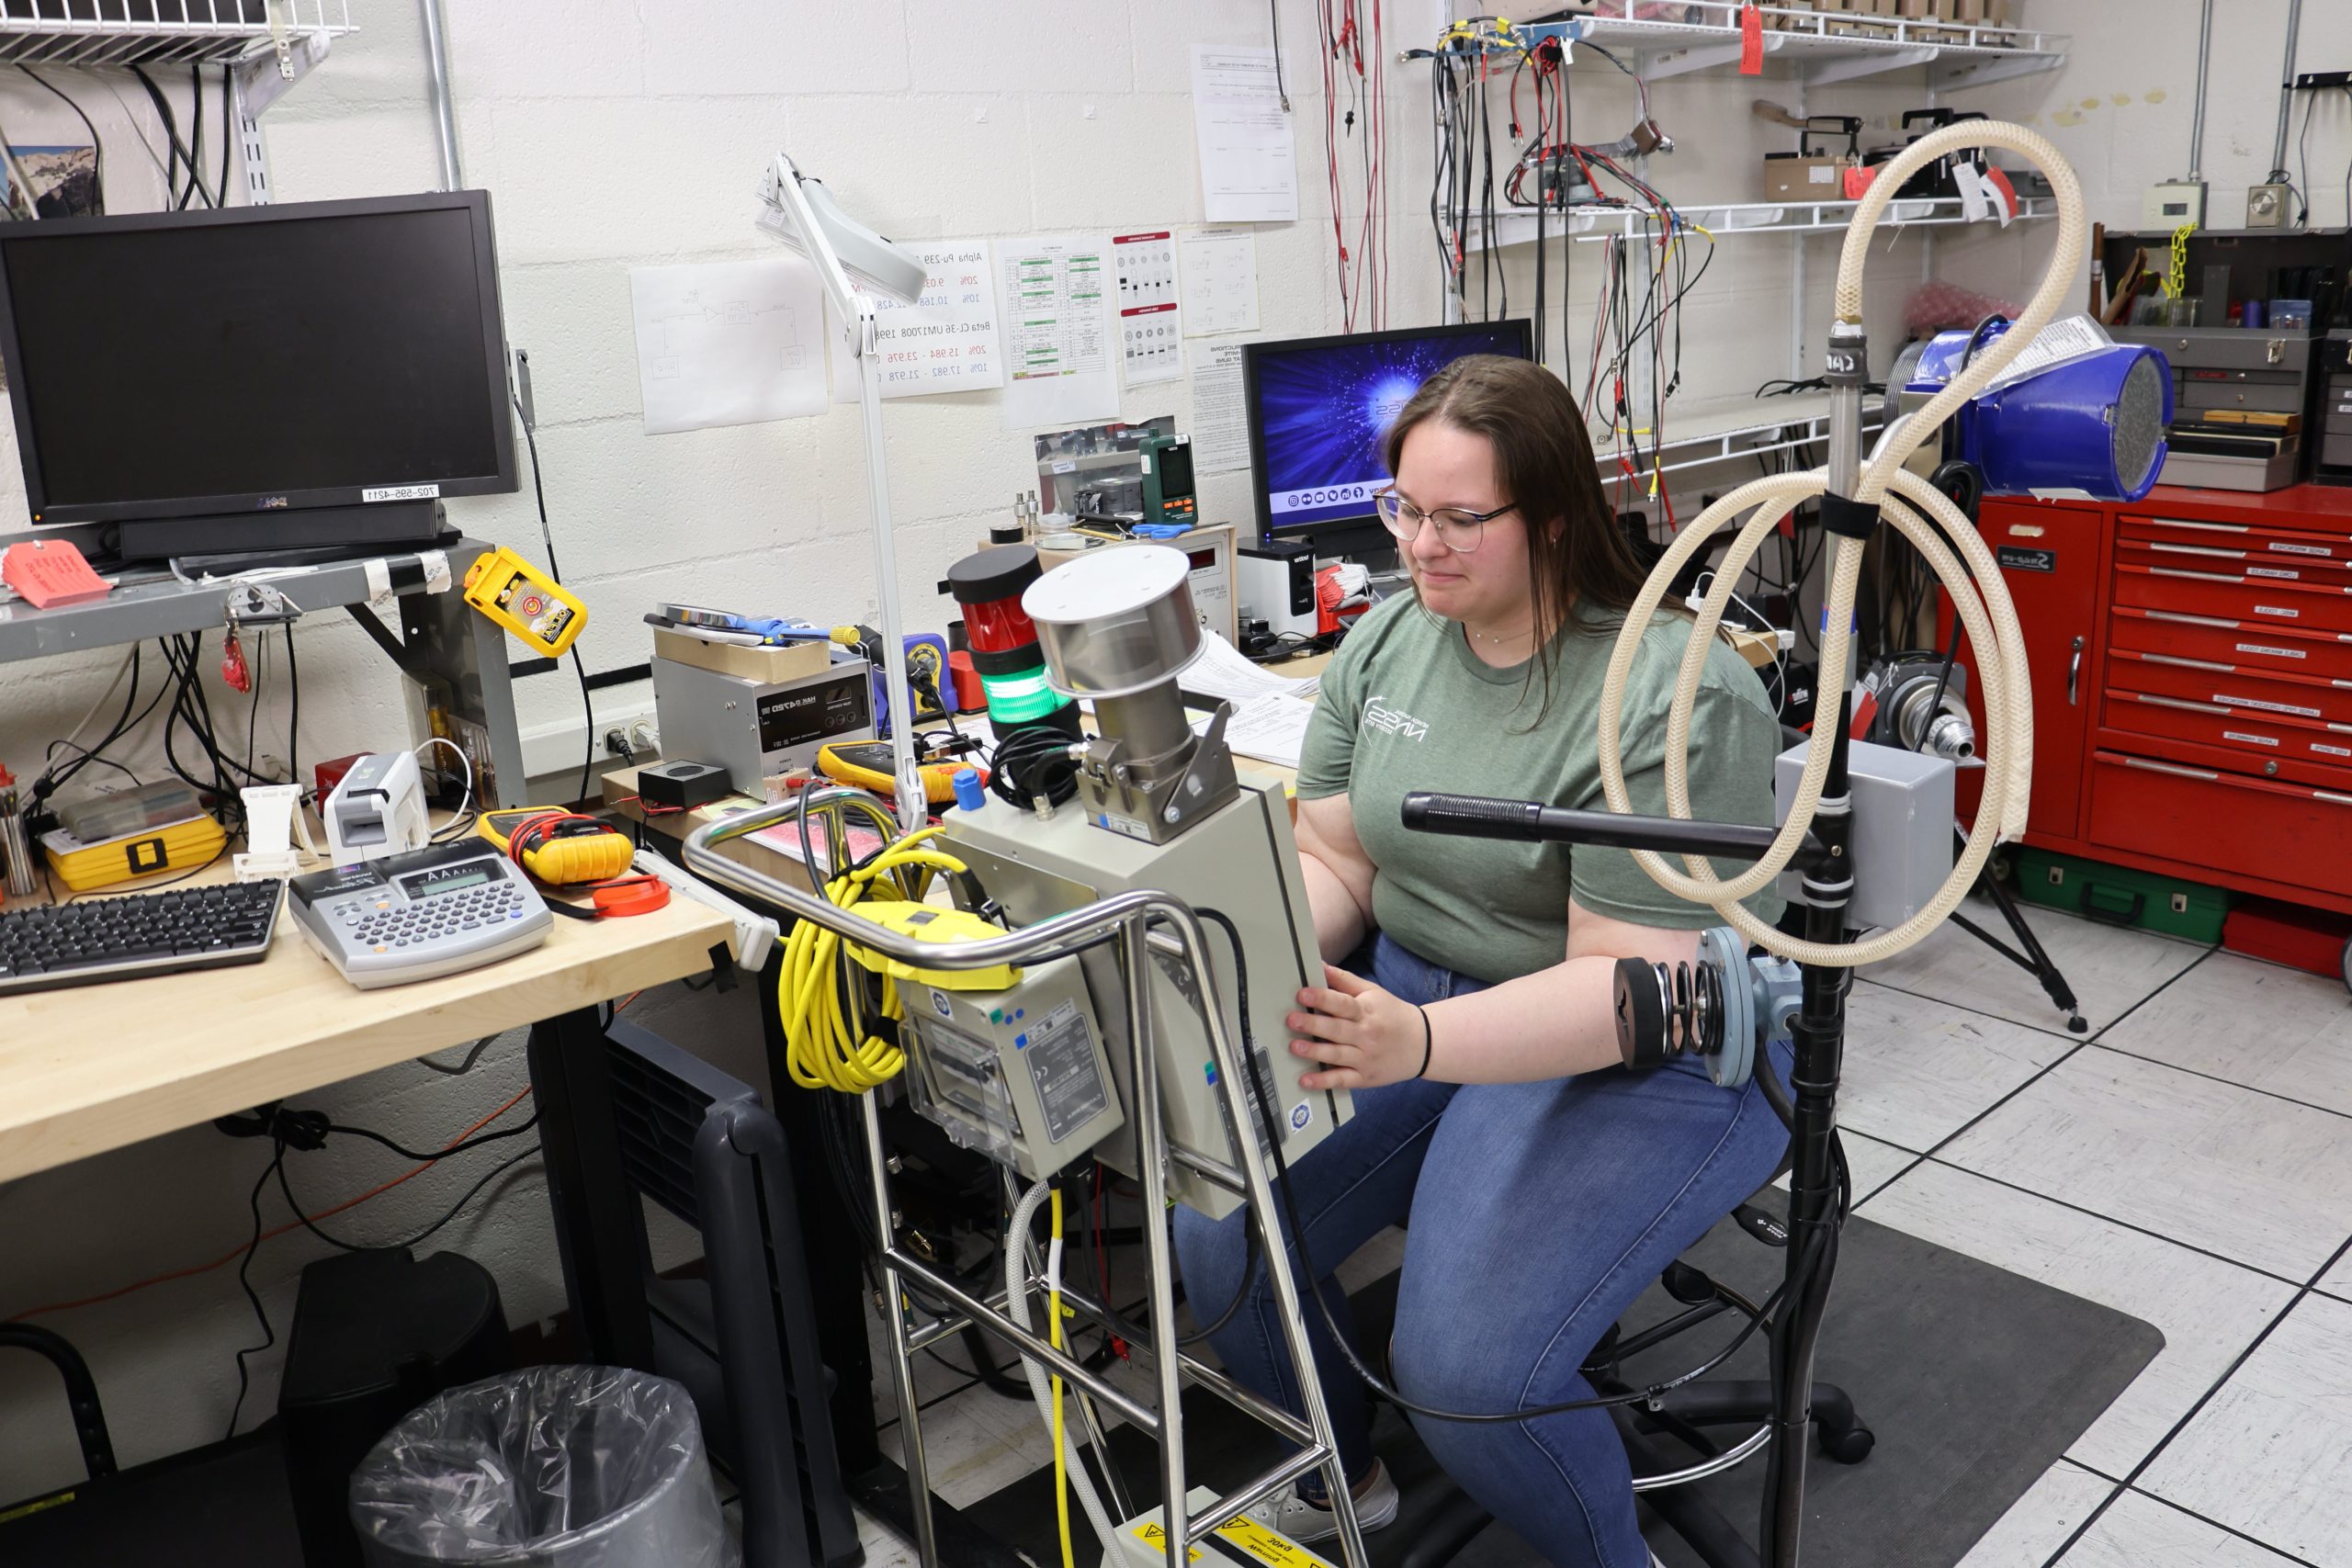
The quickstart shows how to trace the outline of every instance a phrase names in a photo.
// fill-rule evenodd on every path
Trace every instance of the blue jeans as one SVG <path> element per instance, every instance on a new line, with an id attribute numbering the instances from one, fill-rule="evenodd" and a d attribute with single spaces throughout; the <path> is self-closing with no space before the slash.
<path id="1" fill-rule="evenodd" d="M 1389 1224 L 1409 1223 L 1391 1354 L 1399 1390 L 1419 1403 L 1462 1411 L 1496 1411 L 1591 1396 L 1578 1365 L 1601 1335 L 1677 1256 L 1766 1181 L 1787 1147 L 1787 1134 L 1756 1085 L 1723 1089 L 1692 1061 L 1649 1070 L 1606 1069 L 1536 1083 L 1462 1086 L 1414 1080 L 1355 1093 L 1353 1118 L 1292 1168 L 1296 1200 L 1317 1265 L 1329 1270 Z M 1650 1559 L 1637 1529 L 1628 1459 L 1608 1413 L 1593 1408 L 1518 1423 L 1468 1424 L 1414 1417 L 1418 1432 L 1456 1483 L 1501 1521 L 1572 1568 L 1647 1568 Z M 1298 1412 L 1302 1407 L 1261 1267 L 1248 1302 L 1212 1343 L 1238 1381 Z M 1182 1208 L 1174 1216 L 1174 1241 L 1193 1311 L 1206 1318 L 1233 1297 L 1246 1254 L 1242 1213 L 1216 1223 Z M 1320 1314 L 1306 1303 L 1306 1322 L 1346 1472 L 1360 1479 L 1373 1464 L 1368 1393 L 1331 1345 Z M 1370 977 L 1393 994 L 1419 1004 L 1482 989 L 1485 984 L 1429 963 L 1383 935 L 1374 946 Z M 1315 1282 L 1340 1324 L 1353 1334 L 1343 1292 L 1329 1275 Z M 1791 1054 L 1777 1043 L 1770 1053 L 1785 1082 Z M 1379 1347 L 1357 1347 L 1378 1367 Z"/>

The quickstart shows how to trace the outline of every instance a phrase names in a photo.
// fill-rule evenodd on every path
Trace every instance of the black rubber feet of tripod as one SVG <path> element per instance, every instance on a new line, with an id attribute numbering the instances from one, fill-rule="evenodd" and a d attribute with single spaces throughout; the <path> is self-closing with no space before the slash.
<path id="1" fill-rule="evenodd" d="M 1825 1423 L 1816 1423 L 1815 1434 L 1817 1445 L 1822 1454 L 1835 1462 L 1849 1466 L 1862 1463 L 1874 1450 L 1875 1436 L 1868 1427 L 1858 1425 L 1838 1429 Z"/>
<path id="2" fill-rule="evenodd" d="M 2066 1026 L 2069 1032 L 2079 1035 L 2087 1033 L 2088 1026 L 2086 1019 L 2078 1014 L 2069 1017 Z"/>

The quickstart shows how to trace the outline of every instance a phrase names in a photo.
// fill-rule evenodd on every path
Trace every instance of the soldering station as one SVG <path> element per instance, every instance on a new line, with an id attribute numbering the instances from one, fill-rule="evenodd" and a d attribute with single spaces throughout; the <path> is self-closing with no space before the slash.
<path id="1" fill-rule="evenodd" d="M 1103 1568 L 1798 1568 L 2352 1561 L 2342 1488 L 2352 1136 L 2324 1076 L 2352 984 L 2352 301 L 2335 165 L 2352 159 L 2352 20 L 2266 0 L 2230 20 L 2284 33 L 2273 147 L 2208 149 L 2207 107 L 2274 86 L 2213 41 L 2213 0 L 2089 14 L 2046 0 L 1579 0 L 1527 18 L 1295 0 L 1210 27 L 1162 6 L 1065 39 L 1023 6 L 876 8 L 851 81 L 808 75 L 803 24 L 741 1 L 544 26 L 480 0 L 33 0 L 0 15 L 0 344 L 24 504 L 0 539 L 0 1547 L 9 1565 Z"/>

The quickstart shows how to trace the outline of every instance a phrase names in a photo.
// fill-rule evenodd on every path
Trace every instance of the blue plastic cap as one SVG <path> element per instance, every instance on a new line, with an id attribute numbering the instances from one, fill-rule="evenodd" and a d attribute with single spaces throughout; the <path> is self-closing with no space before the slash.
<path id="1" fill-rule="evenodd" d="M 976 769 L 966 767 L 954 773 L 952 782 L 956 806 L 967 810 L 978 810 L 985 805 L 986 793 Z"/>

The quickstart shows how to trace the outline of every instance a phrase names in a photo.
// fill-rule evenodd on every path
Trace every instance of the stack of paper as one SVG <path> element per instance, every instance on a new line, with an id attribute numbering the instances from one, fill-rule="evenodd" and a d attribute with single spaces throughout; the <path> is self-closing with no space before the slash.
<path id="1" fill-rule="evenodd" d="M 1249 660 L 1216 632 L 1204 630 L 1201 649 L 1196 658 L 1181 671 L 1177 680 L 1182 691 L 1230 700 L 1238 705 L 1257 697 L 1278 694 L 1302 699 L 1312 699 L 1319 690 L 1319 676 L 1297 679 L 1283 676 Z"/>
<path id="2" fill-rule="evenodd" d="M 1227 745 L 1235 754 L 1295 769 L 1299 764 L 1305 735 L 1314 711 L 1313 705 L 1295 696 L 1277 692 L 1237 703 L 1226 733 Z M 1195 720 L 1194 732 L 1204 733 L 1214 716 Z"/>

